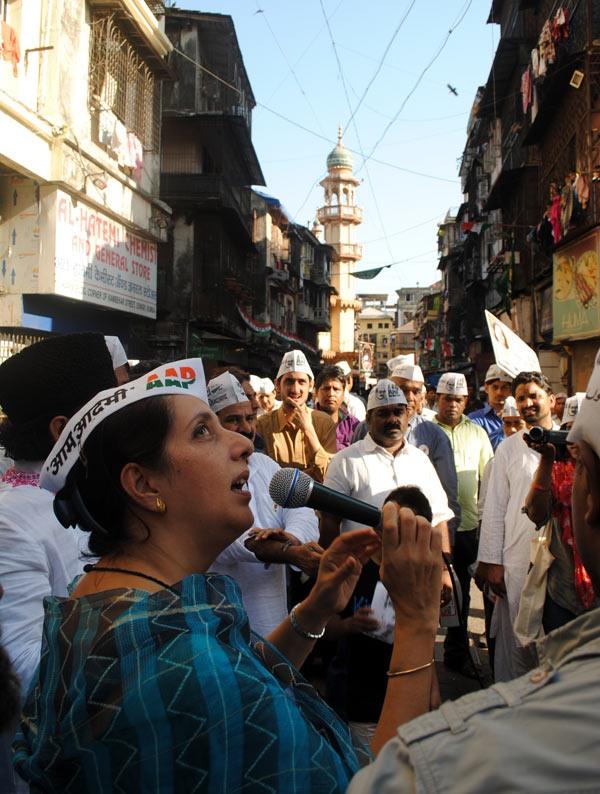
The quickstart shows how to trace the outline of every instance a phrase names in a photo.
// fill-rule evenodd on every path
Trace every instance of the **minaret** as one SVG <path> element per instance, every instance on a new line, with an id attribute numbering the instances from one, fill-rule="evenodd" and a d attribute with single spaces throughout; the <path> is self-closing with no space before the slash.
<path id="1" fill-rule="evenodd" d="M 317 218 L 324 228 L 325 243 L 334 247 L 337 253 L 337 261 L 332 264 L 332 272 L 331 283 L 337 293 L 331 296 L 331 349 L 327 358 L 341 358 L 340 354 L 353 353 L 355 345 L 355 311 L 360 309 L 360 304 L 356 299 L 354 280 L 350 274 L 356 261 L 362 258 L 362 246 L 355 243 L 355 230 L 362 220 L 362 211 L 355 203 L 355 191 L 360 182 L 352 173 L 353 165 L 352 154 L 342 145 L 342 132 L 341 127 L 338 131 L 338 142 L 327 158 L 328 175 L 320 183 L 324 189 L 325 205 L 317 210 Z"/>

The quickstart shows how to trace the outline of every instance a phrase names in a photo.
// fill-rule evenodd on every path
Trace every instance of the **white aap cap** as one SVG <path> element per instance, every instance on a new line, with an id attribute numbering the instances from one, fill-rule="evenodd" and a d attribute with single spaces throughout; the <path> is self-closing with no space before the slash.
<path id="1" fill-rule="evenodd" d="M 260 384 L 262 379 L 256 375 L 252 374 L 250 374 L 250 378 L 249 378 L 252 389 L 256 392 L 258 392 L 260 387 Z"/>
<path id="2" fill-rule="evenodd" d="M 492 364 L 488 369 L 486 373 L 485 379 L 485 383 L 488 383 L 497 380 L 509 383 L 512 383 L 512 378 L 503 370 L 496 364 Z"/>
<path id="3" fill-rule="evenodd" d="M 568 436 L 568 441 L 574 443 L 585 441 L 590 445 L 598 457 L 600 457 L 600 349 L 596 354 L 594 367 L 583 400 Z"/>
<path id="4" fill-rule="evenodd" d="M 401 388 L 392 381 L 388 379 L 382 379 L 375 384 L 371 389 L 368 396 L 367 407 L 368 411 L 377 408 L 391 405 L 400 404 L 406 405 L 407 401 Z"/>
<path id="5" fill-rule="evenodd" d="M 397 367 L 404 364 L 415 364 L 415 354 L 405 354 L 403 355 L 399 355 L 387 361 L 387 366 L 390 373 Z"/>
<path id="6" fill-rule="evenodd" d="M 419 365 L 409 364 L 400 364 L 393 369 L 391 377 L 397 377 L 412 381 L 424 383 L 424 376 L 421 368 Z"/>
<path id="7" fill-rule="evenodd" d="M 270 378 L 261 378 L 259 387 L 256 391 L 260 394 L 272 394 L 275 390 L 275 385 Z"/>
<path id="8" fill-rule="evenodd" d="M 334 366 L 341 370 L 344 375 L 347 376 L 351 374 L 351 368 L 346 360 L 341 360 L 336 362 Z"/>
<path id="9" fill-rule="evenodd" d="M 139 378 L 117 387 L 113 387 L 100 392 L 84 405 L 67 423 L 42 467 L 40 478 L 40 486 L 54 493 L 62 489 L 69 473 L 80 456 L 80 450 L 91 433 L 100 423 L 117 411 L 145 398 L 174 395 L 192 396 L 208 404 L 206 384 L 202 360 L 198 358 L 181 360 L 161 365 Z"/>
<path id="10" fill-rule="evenodd" d="M 574 396 L 568 397 L 565 403 L 561 424 L 562 425 L 573 422 L 581 407 L 585 394 L 584 392 L 577 392 Z"/>
<path id="11" fill-rule="evenodd" d="M 304 353 L 299 350 L 291 350 L 284 354 L 276 378 L 277 380 L 286 373 L 293 372 L 299 372 L 307 374 L 311 379 L 315 379 L 313 373 Z"/>
<path id="12" fill-rule="evenodd" d="M 207 386 L 208 400 L 211 410 L 216 413 L 231 405 L 243 402 L 249 402 L 248 398 L 244 392 L 238 380 L 228 370 L 217 377 L 209 381 Z"/>
<path id="13" fill-rule="evenodd" d="M 516 402 L 513 396 L 506 397 L 502 411 L 502 418 L 511 417 L 520 417 L 517 407 Z"/>
<path id="14" fill-rule="evenodd" d="M 443 374 L 438 382 L 436 390 L 438 394 L 447 394 L 461 396 L 468 396 L 468 391 L 467 382 L 465 376 L 460 373 L 449 372 Z"/>
<path id="15" fill-rule="evenodd" d="M 125 350 L 120 340 L 117 336 L 104 336 L 105 342 L 113 363 L 113 370 L 124 365 L 129 361 Z"/>

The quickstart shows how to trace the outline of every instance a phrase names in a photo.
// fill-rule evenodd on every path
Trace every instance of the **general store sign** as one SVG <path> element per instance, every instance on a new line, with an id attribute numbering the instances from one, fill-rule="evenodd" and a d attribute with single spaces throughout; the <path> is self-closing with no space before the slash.
<path id="1" fill-rule="evenodd" d="M 80 200 L 75 201 L 63 191 L 58 190 L 47 197 L 49 216 L 54 218 L 54 292 L 60 295 L 151 318 L 156 317 L 157 261 L 157 247 L 155 242 L 137 235 L 122 224 Z"/>
<path id="2" fill-rule="evenodd" d="M 578 240 L 555 253 L 553 259 L 553 335 L 555 340 L 578 339 L 597 336 L 600 332 L 600 304 L 599 243 L 600 237 L 597 232 Z"/>

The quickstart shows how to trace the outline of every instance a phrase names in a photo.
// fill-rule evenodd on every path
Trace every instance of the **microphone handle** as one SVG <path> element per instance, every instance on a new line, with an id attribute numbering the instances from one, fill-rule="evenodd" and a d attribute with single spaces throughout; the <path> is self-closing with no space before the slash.
<path id="1" fill-rule="evenodd" d="M 310 507 L 369 527 L 378 528 L 381 522 L 381 510 L 365 502 L 335 491 L 314 481 L 306 504 Z"/>

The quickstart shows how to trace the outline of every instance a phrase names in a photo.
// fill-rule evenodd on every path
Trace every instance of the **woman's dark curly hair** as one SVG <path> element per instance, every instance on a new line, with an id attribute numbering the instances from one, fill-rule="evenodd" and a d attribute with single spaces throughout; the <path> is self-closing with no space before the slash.
<path id="1" fill-rule="evenodd" d="M 128 527 L 132 516 L 136 518 L 145 526 L 144 522 L 137 514 L 121 485 L 120 476 L 124 466 L 128 463 L 137 463 L 157 471 L 165 471 L 170 464 L 164 451 L 172 420 L 172 410 L 169 396 L 158 396 L 141 400 L 116 412 L 99 424 L 86 441 L 82 449 L 80 461 L 72 471 L 70 477 L 78 489 L 84 504 L 94 520 L 105 529 L 102 533 L 87 522 L 85 516 L 78 516 L 78 524 L 82 530 L 90 531 L 89 548 L 94 556 L 105 556 L 120 552 L 129 543 Z"/>

